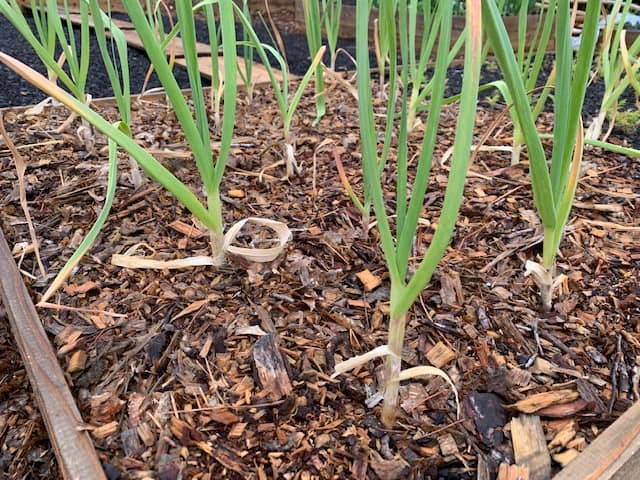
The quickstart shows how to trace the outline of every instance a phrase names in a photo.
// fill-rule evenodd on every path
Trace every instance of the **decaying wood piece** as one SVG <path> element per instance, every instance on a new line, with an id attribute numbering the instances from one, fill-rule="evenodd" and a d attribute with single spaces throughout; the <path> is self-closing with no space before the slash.
<path id="1" fill-rule="evenodd" d="M 442 342 L 438 342 L 434 347 L 427 352 L 426 356 L 430 363 L 437 368 L 443 368 L 447 364 L 455 359 L 457 355 L 455 351 L 454 351 Z"/>
<path id="2" fill-rule="evenodd" d="M 492 476 L 491 475 L 491 471 L 490 466 L 485 457 L 482 453 L 478 452 L 477 471 L 477 480 L 491 480 Z"/>
<path id="3" fill-rule="evenodd" d="M 614 479 L 619 480 L 640 478 L 640 419 L 640 401 L 631 406 L 626 412 L 604 431 L 579 455 L 566 467 L 555 476 L 553 480 L 572 480 L 576 479 L 593 480 L 603 480 Z"/>
<path id="4" fill-rule="evenodd" d="M 256 342 L 253 351 L 253 358 L 258 379 L 267 397 L 271 401 L 277 401 L 291 394 L 292 388 L 282 356 L 276 344 L 275 339 L 273 334 L 269 334 L 259 338 Z"/>
<path id="5" fill-rule="evenodd" d="M 517 465 L 528 467 L 530 480 L 546 480 L 550 478 L 551 472 L 551 460 L 541 422 L 540 417 L 532 415 L 522 415 L 511 420 L 511 430 L 514 453 Z"/>
<path id="6" fill-rule="evenodd" d="M 527 466 L 519 465 L 514 465 L 500 464 L 499 469 L 497 480 L 530 480 L 529 468 Z"/>
<path id="7" fill-rule="evenodd" d="M 20 275 L 4 236 L 0 230 L 0 293 L 11 324 L 11 328 L 24 363 L 62 473 L 64 478 L 77 480 L 94 479 L 98 480 L 106 478 L 100 462 L 87 432 L 82 429 L 83 422 L 73 397 L 67 386 L 64 375 Z"/>

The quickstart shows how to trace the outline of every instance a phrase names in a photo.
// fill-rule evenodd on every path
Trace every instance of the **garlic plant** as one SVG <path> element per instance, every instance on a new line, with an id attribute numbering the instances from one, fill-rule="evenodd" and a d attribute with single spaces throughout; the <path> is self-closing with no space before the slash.
<path id="1" fill-rule="evenodd" d="M 397 183 L 395 202 L 396 225 L 394 231 L 389 221 L 390 212 L 383 193 L 385 159 L 378 156 L 378 133 L 375 126 L 372 102 L 372 87 L 369 66 L 369 52 L 368 31 L 371 2 L 359 1 L 356 7 L 357 79 L 363 172 L 366 188 L 370 191 L 382 247 L 391 281 L 388 343 L 374 350 L 336 365 L 335 376 L 378 357 L 385 358 L 384 399 L 381 421 L 391 427 L 395 422 L 400 381 L 423 375 L 440 375 L 452 384 L 444 372 L 428 366 L 421 366 L 402 371 L 402 349 L 409 310 L 431 277 L 444 253 L 452 234 L 461 202 L 469 160 L 475 117 L 482 49 L 481 12 L 481 0 L 467 0 L 464 71 L 460 108 L 456 127 L 452 162 L 439 222 L 431 244 L 413 274 L 409 274 L 411 251 L 429 179 L 443 103 L 452 24 L 452 2 L 440 2 L 436 12 L 439 42 L 428 117 L 423 128 L 423 139 L 413 184 L 409 184 L 407 122 L 407 89 L 403 89 L 401 98 L 397 103 L 400 109 L 397 162 L 395 168 Z M 399 35 L 402 65 L 408 65 L 408 49 L 407 0 L 382 0 L 381 9 L 394 13 L 392 18 L 381 24 L 381 35 L 388 40 L 389 58 L 394 59 L 398 50 L 397 39 Z M 389 68 L 389 82 L 392 86 L 397 81 L 395 68 Z M 396 103 L 393 95 L 389 95 L 387 108 L 393 110 Z M 387 134 L 394 129 L 392 114 L 385 128 Z M 407 72 L 402 71 L 401 76 L 406 78 Z"/>

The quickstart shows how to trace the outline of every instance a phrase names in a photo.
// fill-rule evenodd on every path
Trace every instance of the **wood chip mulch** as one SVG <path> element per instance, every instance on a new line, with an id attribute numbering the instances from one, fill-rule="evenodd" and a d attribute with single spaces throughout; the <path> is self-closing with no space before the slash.
<path id="1" fill-rule="evenodd" d="M 333 156 L 336 149 L 353 188 L 361 193 L 356 102 L 340 85 L 329 83 L 328 114 L 316 128 L 311 126 L 315 114 L 312 93 L 307 94 L 295 119 L 297 155 L 304 167 L 302 176 L 282 182 L 283 167 L 265 168 L 280 160 L 282 135 L 277 107 L 268 87 L 259 87 L 251 104 L 242 99 L 232 157 L 222 188 L 227 226 L 244 217 L 261 216 L 286 222 L 295 234 L 284 255 L 267 265 L 248 264 L 232 257 L 224 268 L 156 271 L 127 270 L 110 264 L 111 256 L 139 243 L 161 260 L 209 253 L 207 240 L 186 210 L 151 180 L 134 190 L 126 157 L 122 157 L 118 190 L 112 213 L 99 239 L 54 302 L 73 309 L 39 310 L 109 478 L 209 479 L 416 478 L 476 478 L 478 469 L 507 475 L 516 461 L 533 451 L 540 472 L 560 470 L 639 397 L 640 343 L 640 169 L 637 161 L 595 149 L 587 150 L 575 204 L 558 260 L 558 270 L 569 278 L 552 314 L 538 313 L 536 288 L 523 273 L 524 262 L 541 253 L 541 228 L 532 203 L 526 163 L 509 167 L 509 153 L 481 152 L 472 167 L 455 235 L 442 263 L 410 314 L 403 358 L 406 366 L 432 364 L 447 371 L 458 388 L 463 411 L 457 419 L 453 394 L 439 377 L 402 385 L 399 422 L 390 430 L 379 422 L 381 366 L 378 361 L 334 380 L 330 377 L 335 363 L 386 342 L 389 283 L 374 227 L 365 235 L 359 216 L 341 186 Z M 98 134 L 91 150 L 71 130 L 55 133 L 67 114 L 56 107 L 38 116 L 4 111 L 4 124 L 27 162 L 27 196 L 48 278 L 40 279 L 22 209 L 13 157 L 0 145 L 0 223 L 36 300 L 81 241 L 103 204 L 106 181 L 105 139 Z M 59 478 L 59 473 L 4 313 L 0 308 L 0 469 L 7 478 Z M 196 191 L 201 192 L 187 147 L 170 108 L 158 100 L 140 100 L 135 104 L 135 138 Z M 447 166 L 438 161 L 451 145 L 457 110 L 453 106 L 443 112 L 441 136 L 414 253 L 419 260 L 434 233 L 447 179 Z M 477 114 L 478 139 L 501 110 L 486 104 Z M 492 145 L 509 144 L 510 129 L 506 125 L 489 140 Z M 413 136 L 412 152 L 417 151 L 420 136 Z M 389 192 L 394 188 L 394 175 L 388 174 Z M 116 120 L 115 110 L 105 107 L 108 117 Z"/>

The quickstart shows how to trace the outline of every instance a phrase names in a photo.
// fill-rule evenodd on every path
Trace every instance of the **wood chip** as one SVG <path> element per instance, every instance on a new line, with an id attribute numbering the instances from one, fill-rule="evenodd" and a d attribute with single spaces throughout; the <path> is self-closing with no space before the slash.
<path id="1" fill-rule="evenodd" d="M 69 373 L 73 373 L 84 370 L 86 363 L 87 359 L 87 355 L 86 351 L 82 350 L 76 350 L 72 355 L 69 360 L 68 367 L 67 365 L 67 370 Z"/>
<path id="2" fill-rule="evenodd" d="M 232 189 L 227 192 L 229 197 L 234 198 L 244 198 L 245 196 L 245 194 L 243 190 L 237 189 Z"/>
<path id="3" fill-rule="evenodd" d="M 454 437 L 450 434 L 446 434 L 438 437 L 438 441 L 442 455 L 446 457 L 455 455 L 459 454 L 459 450 Z"/>
<path id="4" fill-rule="evenodd" d="M 589 406 L 590 403 L 580 398 L 574 401 L 562 404 L 554 405 L 537 410 L 536 414 L 543 417 L 558 418 L 565 418 L 573 416 Z"/>
<path id="5" fill-rule="evenodd" d="M 370 451 L 370 464 L 373 470 L 381 480 L 398 480 L 405 477 L 405 469 L 407 468 L 407 464 L 397 457 L 389 460 L 384 459 L 377 451 Z"/>
<path id="6" fill-rule="evenodd" d="M 441 273 L 440 278 L 441 287 L 440 294 L 443 305 L 450 306 L 460 306 L 464 304 L 464 296 L 459 273 L 451 270 L 446 270 Z"/>
<path id="7" fill-rule="evenodd" d="M 92 435 L 96 440 L 101 441 L 112 435 L 117 431 L 118 427 L 118 421 L 113 421 L 98 427 L 94 428 L 91 432 Z"/>
<path id="8" fill-rule="evenodd" d="M 568 403 L 576 400 L 579 396 L 578 392 L 571 390 L 558 390 L 554 391 L 544 392 L 532 395 L 511 405 L 509 407 L 524 413 L 533 413 L 544 408 L 552 405 Z"/>
<path id="9" fill-rule="evenodd" d="M 583 437 L 576 437 L 568 443 L 567 443 L 566 447 L 570 449 L 575 449 L 581 452 L 587 447 L 587 443 L 585 438 Z"/>
<path id="10" fill-rule="evenodd" d="M 243 478 L 247 478 L 249 474 L 245 465 L 245 461 L 234 452 L 231 449 L 220 446 L 220 447 L 213 449 L 211 454 L 214 459 L 223 466 L 240 474 Z"/>
<path id="11" fill-rule="evenodd" d="M 248 424 L 246 423 L 240 422 L 233 425 L 228 434 L 228 438 L 233 439 L 241 438 L 243 436 L 245 429 Z"/>
<path id="12" fill-rule="evenodd" d="M 226 407 L 216 407 L 211 411 L 210 418 L 215 422 L 227 425 L 233 424 L 239 421 L 239 417 Z"/>
<path id="13" fill-rule="evenodd" d="M 210 334 L 205 341 L 199 353 L 200 358 L 206 358 L 209 354 L 211 347 L 213 344 L 213 338 Z"/>
<path id="14" fill-rule="evenodd" d="M 367 476 L 366 474 L 368 469 L 369 461 L 368 457 L 364 451 L 360 451 L 357 455 L 353 462 L 351 469 L 352 478 L 356 480 L 366 480 Z"/>
<path id="15" fill-rule="evenodd" d="M 372 273 L 370 270 L 366 269 L 356 274 L 356 276 L 360 281 L 363 285 L 366 291 L 371 291 L 381 285 L 382 281 L 380 277 Z"/>
<path id="16" fill-rule="evenodd" d="M 540 357 L 537 357 L 534 362 L 532 370 L 532 373 L 548 375 L 548 376 L 555 377 L 556 373 L 554 370 L 554 365 L 550 362 Z"/>
<path id="17" fill-rule="evenodd" d="M 64 292 L 68 295 L 72 296 L 86 293 L 92 290 L 100 289 L 101 285 L 99 283 L 92 281 L 88 281 L 81 284 L 70 284 L 64 288 Z"/>
<path id="18" fill-rule="evenodd" d="M 170 430 L 174 437 L 180 441 L 182 445 L 189 446 L 193 445 L 197 442 L 200 442 L 204 440 L 204 435 L 198 430 L 184 421 L 174 416 L 170 420 Z"/>
<path id="19" fill-rule="evenodd" d="M 558 463 L 563 467 L 567 465 L 578 456 L 580 452 L 574 449 L 568 449 L 560 453 L 553 455 L 553 460 Z"/>
<path id="20" fill-rule="evenodd" d="M 511 432 L 514 452 L 516 463 L 528 467 L 530 476 L 530 480 L 549 480 L 551 472 L 551 459 L 548 451 L 545 437 L 540 420 L 540 417 L 531 415 L 522 415 L 511 420 Z"/>
<path id="21" fill-rule="evenodd" d="M 172 320 L 173 321 L 195 312 L 201 308 L 210 300 L 205 299 L 203 300 L 195 301 L 178 313 Z"/>
<path id="22" fill-rule="evenodd" d="M 499 468 L 497 480 L 529 480 L 530 476 L 529 467 L 522 465 L 510 465 L 503 463 L 499 465 Z"/>
<path id="23" fill-rule="evenodd" d="M 153 446 L 156 442 L 155 434 L 153 430 L 148 422 L 144 422 L 137 426 L 137 432 L 142 442 L 148 447 Z"/>
<path id="24" fill-rule="evenodd" d="M 549 444 L 549 448 L 560 447 L 558 446 L 564 447 L 575 437 L 578 426 L 575 421 L 570 421 L 565 424 L 555 435 Z"/>
<path id="25" fill-rule="evenodd" d="M 197 238 L 205 235 L 205 232 L 192 225 L 186 223 L 180 220 L 176 220 L 168 225 L 176 231 L 190 238 Z"/>
<path id="26" fill-rule="evenodd" d="M 447 345 L 440 341 L 432 348 L 425 354 L 430 363 L 437 368 L 441 368 L 445 365 L 452 361 L 456 359 L 456 352 L 449 348 Z"/>
<path id="27" fill-rule="evenodd" d="M 137 432 L 137 429 L 133 428 L 121 430 L 120 434 L 120 438 L 123 450 L 126 456 L 132 457 L 140 453 L 141 453 L 141 446 L 140 439 Z"/>
<path id="28" fill-rule="evenodd" d="M 253 350 L 253 359 L 258 379 L 262 387 L 270 401 L 276 401 L 291 394 L 293 389 L 288 376 L 282 356 L 275 342 L 274 335 L 271 334 L 260 337 L 256 342 Z"/>
<path id="29" fill-rule="evenodd" d="M 485 456 L 480 452 L 478 453 L 477 472 L 477 480 L 491 480 L 492 478 L 491 471 L 491 467 Z"/>
<path id="30" fill-rule="evenodd" d="M 512 293 L 510 291 L 503 287 L 499 286 L 492 288 L 492 293 L 493 293 L 501 299 L 503 300 L 507 300 L 511 298 L 512 297 Z"/>
<path id="31" fill-rule="evenodd" d="M 267 432 L 271 432 L 275 430 L 275 424 L 273 423 L 259 423 L 257 429 L 259 433 Z M 317 447 L 320 448 L 322 447 Z"/>

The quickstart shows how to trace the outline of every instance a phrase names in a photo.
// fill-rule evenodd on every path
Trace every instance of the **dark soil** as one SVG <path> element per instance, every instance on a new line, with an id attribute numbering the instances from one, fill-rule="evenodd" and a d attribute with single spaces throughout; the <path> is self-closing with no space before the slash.
<path id="1" fill-rule="evenodd" d="M 0 108 L 9 106 L 32 105 L 45 99 L 46 95 L 31 85 L 5 66 L 0 64 L 0 76 L 3 80 L 3 87 L 0 91 Z M 46 70 L 30 45 L 22 39 L 19 33 L 6 17 L 0 15 L 0 51 L 12 56 L 44 74 Z M 113 91 L 102 61 L 98 43 L 92 34 L 90 46 L 90 65 L 86 91 L 95 98 L 113 97 Z M 281 34 L 286 48 L 286 58 L 291 74 L 304 75 L 310 64 L 310 58 L 305 36 L 299 33 L 288 33 L 284 30 Z M 141 51 L 130 47 L 128 51 L 132 95 L 141 93 L 145 76 L 148 71 L 150 64 L 148 57 Z M 273 46 L 273 35 L 265 25 L 257 22 L 255 29 L 261 41 Z M 180 67 L 175 67 L 175 76 L 181 88 L 190 88 L 186 70 Z M 337 61 L 336 70 L 353 69 L 353 62 L 344 54 L 340 54 Z M 339 40 L 339 48 L 345 49 L 351 56 L 355 55 L 353 40 Z M 208 38 L 205 24 L 199 20 L 197 24 L 199 41 L 207 42 Z M 153 75 L 146 88 L 154 88 L 160 85 L 157 76 Z M 117 18 L 126 18 L 125 14 L 113 14 Z M 278 63 L 272 58 L 272 65 L 279 68 Z M 325 60 L 328 65 L 329 58 L 327 53 Z M 256 53 L 254 60 L 260 62 Z M 204 85 L 210 84 L 205 78 Z"/>
<path id="2" fill-rule="evenodd" d="M 24 105 L 33 105 L 45 99 L 46 95 L 31 85 L 5 66 L 0 63 L 0 76 L 3 80 L 3 85 L 0 91 L 0 107 Z M 23 40 L 19 33 L 6 17 L 0 15 L 0 51 L 14 57 L 45 75 L 46 70 L 35 52 L 29 44 Z M 113 97 L 113 92 L 106 71 L 102 62 L 100 51 L 95 36 L 91 35 L 90 65 L 86 91 L 95 98 Z M 144 52 L 130 48 L 128 53 L 131 85 L 132 94 L 140 93 L 150 64 L 148 58 Z M 188 88 L 188 77 L 186 71 L 180 68 L 176 68 L 175 76 L 182 88 Z M 161 85 L 154 74 L 147 88 L 153 88 Z"/>

